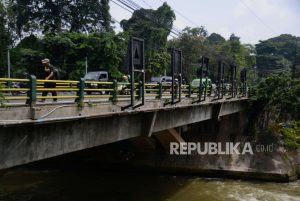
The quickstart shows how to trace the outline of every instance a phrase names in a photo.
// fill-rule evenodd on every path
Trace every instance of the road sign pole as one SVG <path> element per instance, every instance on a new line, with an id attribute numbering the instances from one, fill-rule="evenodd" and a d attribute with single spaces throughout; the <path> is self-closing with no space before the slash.
<path id="1" fill-rule="evenodd" d="M 175 103 L 181 102 L 181 97 L 182 79 L 182 51 L 177 49 L 171 48 L 173 49 L 169 49 L 169 50 L 171 54 L 171 68 L 172 78 L 171 95 L 171 102 L 167 102 L 163 105 L 173 104 L 177 104 Z M 176 89 L 175 91 L 175 84 L 178 85 L 178 90 Z M 178 80 L 178 84 L 175 83 L 175 79 L 177 78 Z M 179 95 L 177 100 L 177 94 L 179 90 Z"/>
<path id="2" fill-rule="evenodd" d="M 129 105 L 122 107 L 122 111 L 128 108 L 133 108 L 133 109 L 141 106 L 144 105 L 145 99 L 145 90 L 144 92 L 145 86 L 145 71 L 144 50 L 144 40 L 139 38 L 133 37 L 130 38 L 130 39 L 128 51 L 127 56 L 127 61 L 129 61 L 128 68 L 126 69 L 130 71 L 130 86 L 130 98 L 131 102 L 130 105 Z M 139 97 L 139 99 L 143 102 L 139 103 L 141 104 L 135 105 L 135 73 L 136 73 L 142 76 L 141 77 L 138 82 L 139 82 L 139 88 L 141 93 Z"/>

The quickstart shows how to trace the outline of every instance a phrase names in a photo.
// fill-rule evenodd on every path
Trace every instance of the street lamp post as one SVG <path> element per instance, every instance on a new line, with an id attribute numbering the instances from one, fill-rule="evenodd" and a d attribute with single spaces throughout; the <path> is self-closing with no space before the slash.
<path id="1" fill-rule="evenodd" d="M 7 54 L 7 64 L 8 78 L 11 78 L 11 69 L 10 54 L 10 48 L 8 45 Z"/>
<path id="2" fill-rule="evenodd" d="M 86 53 L 85 62 L 85 74 L 87 74 L 88 70 L 88 58 Z M 89 33 L 85 26 L 83 26 L 83 27 L 85 31 L 87 36 L 89 36 Z"/>

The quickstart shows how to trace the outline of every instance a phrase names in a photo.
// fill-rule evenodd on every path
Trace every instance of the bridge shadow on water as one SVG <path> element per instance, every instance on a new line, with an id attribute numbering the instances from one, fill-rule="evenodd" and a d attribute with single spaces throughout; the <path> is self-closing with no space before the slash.
<path id="1" fill-rule="evenodd" d="M 127 141 L 120 142 L 62 156 L 40 161 L 0 172 L 0 201 L 37 201 L 41 200 L 46 201 L 99 201 L 134 201 L 175 200 L 171 198 L 177 193 L 182 191 L 195 181 L 195 177 L 177 176 L 143 168 L 133 168 L 125 162 L 123 166 L 120 161 L 127 161 L 130 156 L 130 152 Z M 111 162 L 114 160 L 121 160 L 116 163 Z M 183 198 L 179 200 L 187 200 Z"/>

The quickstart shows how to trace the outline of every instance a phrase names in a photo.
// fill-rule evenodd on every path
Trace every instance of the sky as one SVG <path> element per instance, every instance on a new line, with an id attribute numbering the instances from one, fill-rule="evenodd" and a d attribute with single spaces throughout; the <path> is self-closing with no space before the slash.
<path id="1" fill-rule="evenodd" d="M 188 26 L 191 27 L 197 27 L 204 26 L 210 34 L 215 32 L 220 34 L 227 39 L 233 33 L 238 36 L 243 43 L 257 44 L 261 40 L 265 40 L 283 34 L 291 34 L 296 36 L 300 36 L 300 0 L 131 0 L 146 9 L 152 8 L 157 9 L 163 2 L 167 2 L 172 8 L 176 15 L 175 27 L 181 30 Z M 110 11 L 113 18 L 120 22 L 123 19 L 129 19 L 132 14 L 110 1 Z M 117 32 L 121 30 L 117 22 L 115 25 Z"/>

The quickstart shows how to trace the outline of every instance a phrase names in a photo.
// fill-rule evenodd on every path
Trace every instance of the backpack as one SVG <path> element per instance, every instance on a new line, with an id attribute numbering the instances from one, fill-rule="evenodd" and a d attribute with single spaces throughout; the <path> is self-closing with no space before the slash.
<path id="1" fill-rule="evenodd" d="M 56 80 L 60 80 L 61 76 L 60 78 L 60 71 L 58 67 L 53 67 L 54 79 Z"/>

